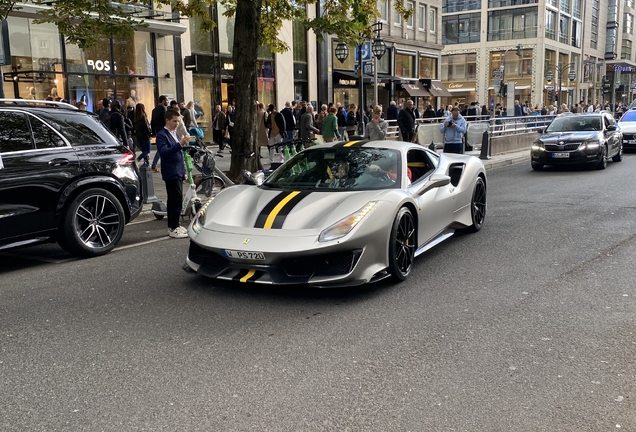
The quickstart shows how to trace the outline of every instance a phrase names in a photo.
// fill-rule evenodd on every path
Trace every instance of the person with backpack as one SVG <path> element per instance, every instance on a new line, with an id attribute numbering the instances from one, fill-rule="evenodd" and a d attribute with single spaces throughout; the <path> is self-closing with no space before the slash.
<path id="1" fill-rule="evenodd" d="M 119 101 L 115 99 L 110 105 L 110 130 L 115 136 L 124 146 L 129 147 L 131 151 L 133 150 L 130 145 L 129 138 L 130 138 L 126 130 L 126 125 L 125 118 L 121 111 L 121 105 Z"/>

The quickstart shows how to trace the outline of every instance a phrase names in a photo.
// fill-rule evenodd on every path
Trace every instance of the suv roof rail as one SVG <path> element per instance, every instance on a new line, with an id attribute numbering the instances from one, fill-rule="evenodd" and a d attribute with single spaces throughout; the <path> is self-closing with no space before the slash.
<path id="1" fill-rule="evenodd" d="M 0 105 L 28 106 L 37 106 L 63 108 L 69 108 L 77 110 L 78 108 L 68 103 L 64 102 L 41 100 L 19 99 L 0 99 Z"/>

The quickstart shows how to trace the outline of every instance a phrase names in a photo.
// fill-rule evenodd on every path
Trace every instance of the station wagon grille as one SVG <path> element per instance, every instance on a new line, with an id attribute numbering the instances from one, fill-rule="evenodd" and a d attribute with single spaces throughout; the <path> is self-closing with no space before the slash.
<path id="1" fill-rule="evenodd" d="M 562 146 L 551 144 L 546 144 L 545 147 L 546 151 L 572 151 L 578 149 L 580 145 L 580 143 L 575 143 L 573 144 L 567 144 Z"/>

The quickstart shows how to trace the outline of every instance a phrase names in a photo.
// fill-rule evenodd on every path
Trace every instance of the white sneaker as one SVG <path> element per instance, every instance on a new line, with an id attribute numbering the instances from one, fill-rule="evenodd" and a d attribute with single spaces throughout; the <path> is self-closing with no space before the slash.
<path id="1" fill-rule="evenodd" d="M 188 233 L 186 229 L 180 226 L 173 230 L 169 228 L 168 231 L 170 237 L 175 238 L 186 238 L 188 237 Z"/>

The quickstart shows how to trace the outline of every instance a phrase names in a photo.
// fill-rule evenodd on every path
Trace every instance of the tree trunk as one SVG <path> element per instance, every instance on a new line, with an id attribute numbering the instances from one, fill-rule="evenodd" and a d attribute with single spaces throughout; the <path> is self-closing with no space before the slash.
<path id="1" fill-rule="evenodd" d="M 240 25 L 235 25 L 234 34 L 233 59 L 234 67 L 234 84 L 236 107 L 236 112 L 230 172 L 230 178 L 240 180 L 244 163 L 244 158 L 241 154 L 249 154 L 254 151 L 257 134 L 255 118 L 256 114 L 257 86 L 257 56 L 259 44 L 260 25 L 262 0 L 238 0 L 236 9 L 235 22 Z M 260 161 L 257 151 L 255 157 L 251 160 L 248 169 L 253 170 Z"/>

